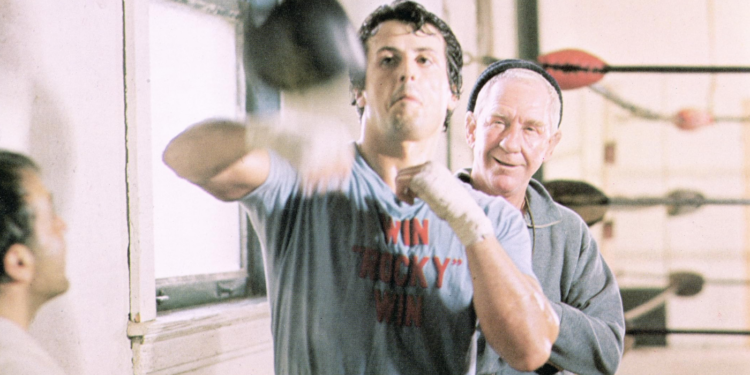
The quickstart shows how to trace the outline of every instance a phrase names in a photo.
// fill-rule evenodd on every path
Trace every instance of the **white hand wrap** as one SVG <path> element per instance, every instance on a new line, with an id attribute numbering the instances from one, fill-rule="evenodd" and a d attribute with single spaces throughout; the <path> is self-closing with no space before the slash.
<path id="1" fill-rule="evenodd" d="M 468 246 L 482 240 L 487 236 L 494 236 L 494 230 L 491 222 L 467 190 L 465 186 L 444 167 L 431 163 L 427 163 L 422 170 L 415 174 L 410 183 L 409 188 L 421 199 L 426 202 L 437 215 L 448 222 L 453 229 L 464 246 Z"/>
<path id="2" fill-rule="evenodd" d="M 353 139 L 345 125 L 340 121 L 331 117 L 300 111 L 287 110 L 281 115 L 272 115 L 265 117 L 256 117 L 249 119 L 246 132 L 246 144 L 249 149 L 265 148 L 273 150 L 289 162 L 304 178 L 306 183 L 319 184 L 327 184 L 326 180 L 334 179 L 339 180 L 349 171 L 353 163 L 354 155 L 352 143 Z"/>

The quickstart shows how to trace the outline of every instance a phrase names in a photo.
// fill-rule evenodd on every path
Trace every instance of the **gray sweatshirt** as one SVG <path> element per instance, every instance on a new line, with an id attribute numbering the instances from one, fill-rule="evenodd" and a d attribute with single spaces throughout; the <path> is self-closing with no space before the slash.
<path id="1" fill-rule="evenodd" d="M 526 197 L 529 209 L 524 213 L 533 247 L 533 269 L 539 280 L 545 294 L 561 320 L 559 336 L 553 346 L 549 362 L 569 373 L 584 375 L 591 374 L 614 374 L 622 358 L 625 327 L 623 307 L 618 285 L 611 271 L 602 257 L 587 225 L 575 212 L 554 202 L 543 186 L 532 178 L 527 188 Z M 517 374 L 521 373 L 509 367 L 487 344 L 478 349 L 478 374 Z M 554 374 L 554 368 L 548 364 L 537 372 L 545 374 Z M 468 170 L 459 172 L 459 178 L 468 182 Z"/>

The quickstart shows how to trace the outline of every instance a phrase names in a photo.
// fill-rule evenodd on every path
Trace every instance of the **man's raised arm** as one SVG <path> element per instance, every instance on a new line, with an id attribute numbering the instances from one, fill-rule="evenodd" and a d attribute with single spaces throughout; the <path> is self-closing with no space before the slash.
<path id="1" fill-rule="evenodd" d="M 241 198 L 262 184 L 268 176 L 270 165 L 269 155 L 265 149 L 248 147 L 246 140 L 246 128 L 242 124 L 225 120 L 206 120 L 190 127 L 171 140 L 163 154 L 163 161 L 179 176 L 199 186 L 218 199 L 225 201 L 233 201 Z"/>
<path id="2" fill-rule="evenodd" d="M 265 118 L 256 117 L 248 119 L 247 125 L 232 121 L 217 119 L 206 120 L 190 127 L 174 138 L 168 145 L 163 154 L 163 161 L 179 176 L 196 184 L 220 200 L 231 201 L 240 199 L 265 182 L 270 172 L 270 157 L 268 151 L 272 150 L 291 165 L 300 175 L 305 193 L 341 188 L 352 167 L 354 158 L 354 148 L 345 125 L 336 119 L 313 113 L 288 110 L 282 115 L 272 115 Z"/>

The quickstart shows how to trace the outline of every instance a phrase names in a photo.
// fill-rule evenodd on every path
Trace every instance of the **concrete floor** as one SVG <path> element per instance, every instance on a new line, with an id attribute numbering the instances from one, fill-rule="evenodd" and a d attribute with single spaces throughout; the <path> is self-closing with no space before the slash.
<path id="1" fill-rule="evenodd" d="M 744 346 L 716 347 L 655 347 L 635 348 L 625 354 L 616 375 L 668 375 L 717 374 L 750 375 L 750 344 Z"/>

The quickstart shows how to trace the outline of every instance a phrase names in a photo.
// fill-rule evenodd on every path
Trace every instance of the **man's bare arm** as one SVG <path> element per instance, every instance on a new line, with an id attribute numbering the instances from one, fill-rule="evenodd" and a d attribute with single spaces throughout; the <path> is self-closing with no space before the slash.
<path id="1" fill-rule="evenodd" d="M 544 365 L 551 353 L 552 345 L 556 339 L 559 331 L 559 320 L 536 280 L 520 272 L 494 236 L 490 236 L 466 247 L 469 266 L 473 279 L 474 293 L 474 304 L 482 329 L 487 341 L 511 366 L 520 371 L 532 371 Z"/>
<path id="2" fill-rule="evenodd" d="M 544 365 L 550 356 L 552 345 L 559 333 L 559 320 L 537 282 L 519 270 L 497 240 L 491 223 L 482 210 L 457 179 L 446 168 L 429 163 L 400 171 L 397 180 L 397 193 L 401 199 L 411 202 L 415 196 L 425 201 L 436 214 L 448 222 L 466 248 L 467 255 L 474 288 L 474 304 L 482 330 L 488 342 L 510 366 L 521 371 L 532 371 Z"/>
<path id="3" fill-rule="evenodd" d="M 163 161 L 179 176 L 199 186 L 217 198 L 224 201 L 233 201 L 241 198 L 262 184 L 268 176 L 270 165 L 269 155 L 265 149 L 251 149 L 246 142 L 246 128 L 241 124 L 235 122 L 220 120 L 207 120 L 190 127 L 170 141 L 163 154 Z"/>
<path id="4" fill-rule="evenodd" d="M 263 117 L 252 117 L 247 120 L 247 125 L 227 120 L 207 120 L 192 126 L 173 139 L 164 151 L 163 161 L 180 176 L 196 184 L 220 200 L 231 201 L 240 199 L 265 182 L 270 172 L 270 149 L 288 162 L 299 173 L 305 193 L 342 188 L 354 162 L 354 148 L 345 125 L 336 119 L 309 112 L 288 110 L 282 115 L 270 115 Z"/>

